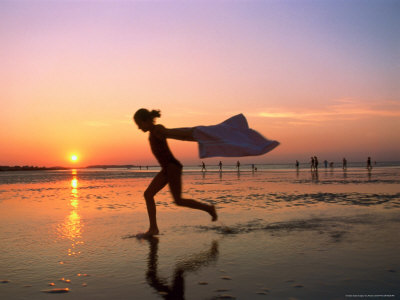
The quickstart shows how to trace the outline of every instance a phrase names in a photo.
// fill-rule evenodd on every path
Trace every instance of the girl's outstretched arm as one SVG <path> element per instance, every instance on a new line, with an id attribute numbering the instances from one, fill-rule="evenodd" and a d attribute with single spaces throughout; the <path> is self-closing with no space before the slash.
<path id="1" fill-rule="evenodd" d="M 188 141 L 195 141 L 194 137 L 193 136 L 193 128 L 171 128 L 173 129 L 164 128 L 163 132 L 166 138 L 170 138 L 179 140 Z"/>

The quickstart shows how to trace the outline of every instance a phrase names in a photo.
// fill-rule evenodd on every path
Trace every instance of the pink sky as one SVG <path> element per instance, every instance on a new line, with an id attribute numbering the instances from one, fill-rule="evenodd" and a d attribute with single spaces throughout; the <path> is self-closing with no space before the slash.
<path id="1" fill-rule="evenodd" d="M 267 137 L 281 142 L 281 146 L 264 156 L 243 159 L 244 162 L 264 163 L 306 161 L 312 154 L 324 159 L 340 161 L 344 155 L 351 161 L 364 161 L 368 155 L 377 161 L 400 160 L 400 64 L 400 38 L 399 3 L 395 1 L 235 1 L 150 1 L 0 1 L 0 114 L 0 165 L 72 165 L 68 158 L 74 153 L 79 156 L 78 167 L 93 164 L 156 164 L 148 146 L 147 135 L 138 130 L 131 120 L 133 112 L 142 107 L 160 109 L 163 115 L 159 121 L 167 127 L 182 127 L 216 124 L 237 113 L 245 114 L 251 126 Z M 186 164 L 199 163 L 196 144 L 172 141 L 171 146 L 178 159 Z M 218 159 L 206 159 L 206 163 L 215 163 Z"/>

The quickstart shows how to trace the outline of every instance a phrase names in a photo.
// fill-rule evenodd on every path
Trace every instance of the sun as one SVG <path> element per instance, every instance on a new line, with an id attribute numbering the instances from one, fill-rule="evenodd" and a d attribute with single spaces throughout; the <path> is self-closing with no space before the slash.
<path id="1" fill-rule="evenodd" d="M 70 159 L 72 160 L 70 161 L 76 162 L 78 160 L 78 156 L 74 154 L 75 155 L 71 155 Z"/>

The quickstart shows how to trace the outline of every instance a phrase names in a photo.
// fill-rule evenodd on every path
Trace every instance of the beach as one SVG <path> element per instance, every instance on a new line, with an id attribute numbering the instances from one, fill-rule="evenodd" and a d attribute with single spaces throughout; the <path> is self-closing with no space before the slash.
<path id="1" fill-rule="evenodd" d="M 311 173 L 309 169 L 260 168 L 255 172 L 245 168 L 239 173 L 232 168 L 222 172 L 215 169 L 202 172 L 196 167 L 185 169 L 183 176 L 183 196 L 216 205 L 219 218 L 217 222 L 212 222 L 206 213 L 175 206 L 167 187 L 156 196 L 157 214 L 161 234 L 151 240 L 136 239 L 135 234 L 148 230 L 148 220 L 143 194 L 157 170 L 87 169 L 51 171 L 0 172 L 0 299 L 235 299 L 316 299 L 385 298 L 394 299 L 400 297 L 400 237 L 400 166 L 373 167 L 371 173 L 362 167 L 326 169 Z"/>

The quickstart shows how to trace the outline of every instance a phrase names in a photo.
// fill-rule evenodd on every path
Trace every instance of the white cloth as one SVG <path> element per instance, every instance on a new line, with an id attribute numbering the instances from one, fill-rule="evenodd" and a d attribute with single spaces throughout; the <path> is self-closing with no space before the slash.
<path id="1" fill-rule="evenodd" d="M 243 114 L 238 114 L 217 125 L 207 126 L 198 126 L 194 127 L 193 136 L 198 143 L 199 147 L 199 154 L 200 158 L 217 157 L 236 157 L 262 155 L 272 150 L 279 145 L 279 142 L 272 140 L 268 140 L 259 133 L 249 127 L 246 119 Z"/>

